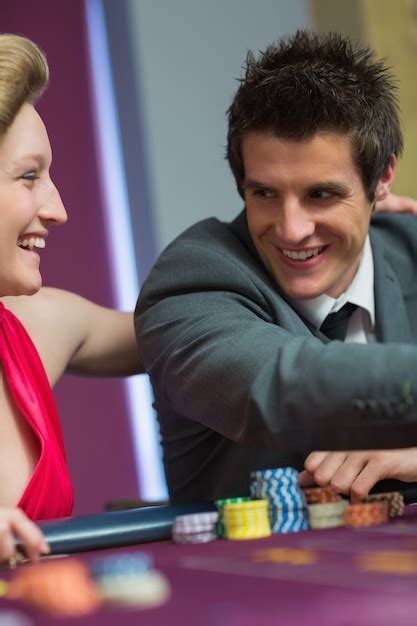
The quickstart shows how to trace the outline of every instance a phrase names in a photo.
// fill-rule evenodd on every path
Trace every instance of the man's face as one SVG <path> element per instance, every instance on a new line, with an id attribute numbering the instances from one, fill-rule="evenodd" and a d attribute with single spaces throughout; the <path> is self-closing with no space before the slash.
<path id="1" fill-rule="evenodd" d="M 344 135 L 324 133 L 303 141 L 285 141 L 271 134 L 252 132 L 242 139 L 242 149 L 245 177 L 243 184 L 249 230 L 253 241 L 264 264 L 288 298 L 309 299 L 325 294 L 336 297 L 345 291 L 354 278 L 368 231 L 372 209 L 353 159 L 350 139 Z"/>

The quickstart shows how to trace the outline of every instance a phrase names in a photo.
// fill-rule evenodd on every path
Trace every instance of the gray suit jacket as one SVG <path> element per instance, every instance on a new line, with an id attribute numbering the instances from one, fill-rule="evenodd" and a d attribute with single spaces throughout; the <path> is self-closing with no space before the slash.
<path id="1" fill-rule="evenodd" d="M 246 494 L 249 486 L 249 472 L 254 469 L 292 464 L 300 467 L 307 453 L 314 449 L 343 449 L 417 445 L 417 350 L 415 344 L 417 337 L 417 218 L 408 215 L 376 216 L 370 230 L 374 259 L 377 343 L 362 345 L 330 341 L 298 315 L 287 302 L 259 259 L 248 232 L 244 211 L 230 225 L 211 218 L 192 227 L 178 238 L 163 252 L 142 289 L 135 315 L 137 335 L 152 382 L 161 431 L 166 473 L 172 500 L 179 502 Z"/>

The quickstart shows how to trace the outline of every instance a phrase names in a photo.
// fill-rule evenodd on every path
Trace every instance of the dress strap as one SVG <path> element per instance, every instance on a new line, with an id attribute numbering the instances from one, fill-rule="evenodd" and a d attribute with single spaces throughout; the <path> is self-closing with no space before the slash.
<path id="1" fill-rule="evenodd" d="M 13 398 L 19 410 L 40 441 L 41 451 L 39 461 L 18 505 L 33 519 L 44 519 L 69 515 L 72 509 L 73 499 L 72 488 L 66 464 L 62 432 L 53 394 L 44 368 L 36 348 L 26 330 L 16 316 L 0 302 L 0 357 L 5 377 Z"/>

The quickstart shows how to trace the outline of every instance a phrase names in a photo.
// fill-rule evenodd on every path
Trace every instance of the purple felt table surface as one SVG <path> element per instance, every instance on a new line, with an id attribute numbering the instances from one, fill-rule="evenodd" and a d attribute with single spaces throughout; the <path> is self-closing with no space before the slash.
<path id="1" fill-rule="evenodd" d="M 286 535 L 275 535 L 267 539 L 237 542 L 221 540 L 205 544 L 185 545 L 163 542 L 133 548 L 87 553 L 75 557 L 87 563 L 105 555 L 139 551 L 152 554 L 156 567 L 166 575 L 171 585 L 171 597 L 162 607 L 145 610 L 129 610 L 108 606 L 87 617 L 68 619 L 51 617 L 25 605 L 2 600 L 0 604 L 0 626 L 66 626 L 70 624 L 78 626 L 131 626 L 135 625 L 157 626 L 276 626 L 417 626 L 417 506 L 408 508 L 406 516 L 388 524 L 374 528 L 318 530 Z"/>

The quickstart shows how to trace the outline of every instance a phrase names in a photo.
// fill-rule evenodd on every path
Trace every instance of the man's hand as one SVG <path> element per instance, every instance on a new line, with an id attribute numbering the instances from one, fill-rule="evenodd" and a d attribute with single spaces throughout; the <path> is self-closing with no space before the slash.
<path id="1" fill-rule="evenodd" d="M 417 448 L 406 448 L 408 449 L 353 451 L 323 452 L 312 452 L 306 459 L 304 465 L 305 469 L 300 475 L 300 484 L 304 487 L 313 485 L 326 486 L 330 485 L 337 493 L 351 496 L 354 500 L 366 497 L 373 486 L 382 479 L 393 478 L 408 482 L 417 481 Z"/>
<path id="2" fill-rule="evenodd" d="M 35 561 L 43 554 L 48 554 L 50 550 L 40 529 L 36 524 L 29 519 L 21 509 L 17 508 L 12 509 L 6 508 L 0 508 L 0 561 L 4 561 L 13 559 L 17 557 L 17 551 L 14 536 L 20 543 L 28 560 Z"/>
<path id="3" fill-rule="evenodd" d="M 380 201 L 376 203 L 375 208 L 375 212 L 391 212 L 410 213 L 417 214 L 417 201 L 409 197 L 404 196 L 400 196 L 390 193 L 385 199 Z"/>

